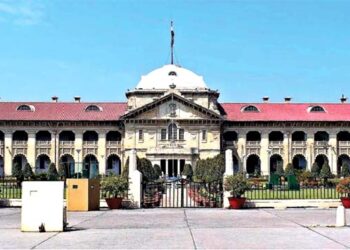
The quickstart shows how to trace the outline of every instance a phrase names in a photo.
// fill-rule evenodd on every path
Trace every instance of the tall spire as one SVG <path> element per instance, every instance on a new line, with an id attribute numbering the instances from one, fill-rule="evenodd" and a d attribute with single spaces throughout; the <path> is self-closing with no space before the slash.
<path id="1" fill-rule="evenodd" d="M 171 30 L 170 28 L 171 34 L 171 64 L 174 64 L 174 39 L 175 35 L 173 27 L 173 21 L 171 21 Z"/>

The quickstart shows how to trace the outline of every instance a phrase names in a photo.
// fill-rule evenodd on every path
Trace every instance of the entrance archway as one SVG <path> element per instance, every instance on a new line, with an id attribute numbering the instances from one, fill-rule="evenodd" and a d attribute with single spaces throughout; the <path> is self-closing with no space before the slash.
<path id="1" fill-rule="evenodd" d="M 2 156 L 0 156 L 0 177 L 3 177 L 4 175 L 4 161 Z"/>
<path id="2" fill-rule="evenodd" d="M 350 157 L 348 155 L 344 154 L 343 154 L 339 156 L 337 162 L 337 174 L 340 175 L 341 173 L 341 168 L 344 163 L 345 163 L 349 164 L 347 165 L 350 166 Z"/>
<path id="3" fill-rule="evenodd" d="M 261 169 L 261 162 L 259 156 L 258 156 L 254 154 L 248 157 L 246 163 L 246 170 L 248 174 L 253 175 L 260 175 Z"/>
<path id="4" fill-rule="evenodd" d="M 281 164 L 283 168 L 283 161 L 282 157 L 278 154 L 275 154 L 270 157 L 270 173 L 272 173 L 276 172 L 278 164 Z"/>
<path id="5" fill-rule="evenodd" d="M 294 156 L 292 161 L 293 167 L 294 169 L 301 170 L 306 170 L 307 166 L 307 162 L 305 157 L 302 155 L 299 154 Z"/>
<path id="6" fill-rule="evenodd" d="M 75 163 L 74 159 L 71 155 L 67 154 L 60 157 L 60 163 L 63 167 L 65 171 L 67 179 L 68 178 L 73 177 L 75 173 Z"/>
<path id="7" fill-rule="evenodd" d="M 94 178 L 98 176 L 99 172 L 99 168 L 98 164 L 99 164 L 97 159 L 94 155 L 88 154 L 90 155 L 85 156 L 83 163 L 83 177 L 90 178 Z"/>
<path id="8" fill-rule="evenodd" d="M 19 164 L 17 165 L 21 166 L 21 167 L 23 170 L 26 163 L 27 163 L 27 159 L 26 156 L 25 156 L 21 154 L 17 155 L 16 155 L 13 160 L 13 166 L 15 166 L 15 164 Z"/>
<path id="9" fill-rule="evenodd" d="M 37 157 L 35 169 L 36 173 L 43 173 L 47 172 L 48 169 L 51 162 L 50 158 L 47 155 L 43 154 Z"/>
<path id="10" fill-rule="evenodd" d="M 110 155 L 107 159 L 107 164 L 106 171 L 108 173 L 112 173 L 118 175 L 122 174 L 121 173 L 121 161 L 119 157 L 119 156 L 112 154 L 114 155 Z"/>
<path id="11" fill-rule="evenodd" d="M 322 154 L 318 155 L 317 154 L 317 158 L 316 156 L 315 161 L 319 167 L 319 169 L 321 169 L 324 163 L 327 162 L 328 162 L 328 157 L 326 155 Z"/>

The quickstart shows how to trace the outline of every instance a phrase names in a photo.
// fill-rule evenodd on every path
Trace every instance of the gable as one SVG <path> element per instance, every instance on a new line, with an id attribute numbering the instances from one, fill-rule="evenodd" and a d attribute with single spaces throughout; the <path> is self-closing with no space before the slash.
<path id="1" fill-rule="evenodd" d="M 221 119 L 221 116 L 213 111 L 195 103 L 189 101 L 182 97 L 172 93 L 157 100 L 151 103 L 145 105 L 129 112 L 122 117 L 124 119 L 130 118 L 145 119 Z"/>

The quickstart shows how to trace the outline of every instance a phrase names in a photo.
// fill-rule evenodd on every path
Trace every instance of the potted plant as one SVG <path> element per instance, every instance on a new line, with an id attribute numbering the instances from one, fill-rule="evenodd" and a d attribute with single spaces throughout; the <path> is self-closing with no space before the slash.
<path id="1" fill-rule="evenodd" d="M 348 177 L 340 180 L 336 187 L 336 191 L 341 194 L 347 196 L 344 196 L 340 198 L 342 203 L 345 208 L 350 208 L 350 177 Z"/>
<path id="2" fill-rule="evenodd" d="M 125 193 L 128 189 L 128 179 L 127 179 L 122 176 L 111 175 L 113 174 L 110 175 L 102 179 L 101 184 L 101 188 L 104 194 L 105 198 L 107 204 L 110 209 L 117 209 L 121 208 L 122 201 Z"/>
<path id="3" fill-rule="evenodd" d="M 231 175 L 226 177 L 225 179 L 224 186 L 225 191 L 231 192 L 230 193 L 231 197 L 229 197 L 230 208 L 237 209 L 242 208 L 246 200 L 246 198 L 241 196 L 246 192 L 244 191 L 250 190 L 250 186 L 247 180 L 244 176 L 243 174 L 234 174 L 236 175 Z"/>

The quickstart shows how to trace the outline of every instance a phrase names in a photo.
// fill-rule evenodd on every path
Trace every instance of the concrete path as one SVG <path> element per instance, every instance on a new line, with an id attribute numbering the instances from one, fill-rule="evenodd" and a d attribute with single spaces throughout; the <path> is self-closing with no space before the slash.
<path id="1" fill-rule="evenodd" d="M 262 209 L 238 210 L 212 209 L 184 209 L 110 210 L 82 213 L 68 213 L 69 231 L 62 233 L 20 233 L 20 208 L 0 208 L 0 249 L 19 248 L 57 249 L 90 248 L 168 249 L 244 249 L 248 248 L 255 249 L 270 248 L 281 249 L 341 249 L 350 247 L 350 227 L 338 228 L 331 227 L 335 224 L 335 209 L 288 209 L 284 210 Z M 346 211 L 349 219 L 350 211 Z"/>

